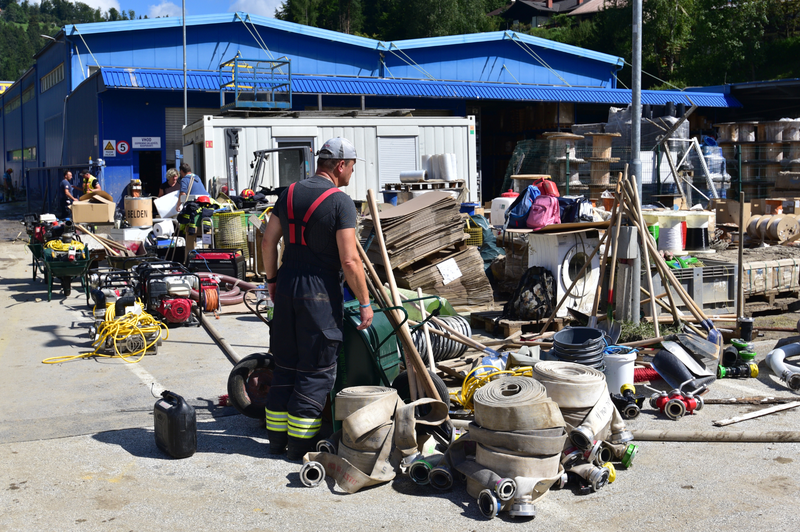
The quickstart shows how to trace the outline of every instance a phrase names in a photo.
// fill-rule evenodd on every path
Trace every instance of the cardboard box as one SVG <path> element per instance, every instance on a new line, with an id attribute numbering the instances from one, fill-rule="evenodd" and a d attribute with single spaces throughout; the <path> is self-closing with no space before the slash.
<path id="1" fill-rule="evenodd" d="M 115 203 L 101 196 L 97 195 L 88 200 L 74 202 L 72 205 L 72 220 L 76 223 L 106 223 L 114 221 Z"/>
<path id="2" fill-rule="evenodd" d="M 739 202 L 729 199 L 722 198 L 714 200 L 715 206 L 716 224 L 733 224 L 738 226 L 739 222 Z M 751 216 L 751 204 L 745 201 L 744 206 L 744 221 L 745 225 Z"/>

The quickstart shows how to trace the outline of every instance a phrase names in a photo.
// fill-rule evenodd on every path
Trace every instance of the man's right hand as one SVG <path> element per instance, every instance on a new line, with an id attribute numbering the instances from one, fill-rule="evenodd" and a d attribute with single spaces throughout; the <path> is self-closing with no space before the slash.
<path id="1" fill-rule="evenodd" d="M 373 320 L 373 311 L 370 305 L 369 307 L 360 307 L 360 315 L 361 325 L 357 326 L 357 330 L 363 330 L 369 327 Z"/>

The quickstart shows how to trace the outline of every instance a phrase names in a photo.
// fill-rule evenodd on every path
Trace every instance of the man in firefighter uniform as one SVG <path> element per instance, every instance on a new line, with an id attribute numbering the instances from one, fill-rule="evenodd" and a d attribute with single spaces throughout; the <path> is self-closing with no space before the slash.
<path id="1" fill-rule="evenodd" d="M 269 293 L 274 303 L 274 316 L 271 326 L 270 348 L 275 360 L 272 382 L 267 401 L 266 420 L 271 454 L 279 454 L 288 448 L 287 459 L 299 461 L 306 452 L 313 451 L 321 426 L 321 413 L 335 380 L 337 356 L 343 337 L 343 304 L 342 275 L 360 305 L 360 331 L 370 326 L 373 316 L 362 263 L 358 254 L 355 230 L 356 210 L 353 201 L 337 187 L 348 186 L 357 157 L 356 150 L 347 139 L 337 137 L 326 142 L 318 153 L 317 170 L 313 177 L 293 184 L 281 195 L 269 220 L 262 242 L 262 249 Z M 282 236 L 284 244 L 283 261 L 279 271 L 277 267 L 278 243 Z"/>

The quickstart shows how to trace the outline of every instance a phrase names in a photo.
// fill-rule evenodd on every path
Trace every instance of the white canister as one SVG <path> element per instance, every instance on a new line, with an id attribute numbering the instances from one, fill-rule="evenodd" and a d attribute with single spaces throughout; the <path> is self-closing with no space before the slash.
<path id="1" fill-rule="evenodd" d="M 511 205 L 515 199 L 514 197 L 499 197 L 492 200 L 490 215 L 491 224 L 494 226 L 499 227 L 503 226 L 505 222 L 505 212 Z"/>

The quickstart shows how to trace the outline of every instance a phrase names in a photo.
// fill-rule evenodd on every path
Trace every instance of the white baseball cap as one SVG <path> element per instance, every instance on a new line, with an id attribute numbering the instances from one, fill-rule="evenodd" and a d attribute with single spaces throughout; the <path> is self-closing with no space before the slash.
<path id="1" fill-rule="evenodd" d="M 357 156 L 357 153 L 355 148 L 351 142 L 345 138 L 337 137 L 327 141 L 317 153 L 318 157 L 322 159 L 355 159 L 365 161 L 364 159 Z"/>

